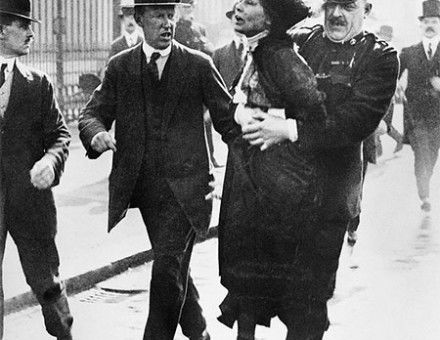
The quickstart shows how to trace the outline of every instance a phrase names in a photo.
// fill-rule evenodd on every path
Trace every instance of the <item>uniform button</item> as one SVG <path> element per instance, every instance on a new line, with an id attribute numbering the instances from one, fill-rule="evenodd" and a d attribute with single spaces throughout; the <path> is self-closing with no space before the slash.
<path id="1" fill-rule="evenodd" d="M 350 40 L 350 44 L 353 45 L 357 44 L 356 43 L 356 38 L 355 40 L 354 38 Z"/>

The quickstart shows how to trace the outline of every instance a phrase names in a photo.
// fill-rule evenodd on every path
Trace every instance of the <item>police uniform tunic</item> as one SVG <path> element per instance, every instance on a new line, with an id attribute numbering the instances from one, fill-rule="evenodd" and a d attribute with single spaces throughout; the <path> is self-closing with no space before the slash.
<path id="1" fill-rule="evenodd" d="M 298 143 L 303 147 L 317 153 L 320 184 L 323 192 L 322 206 L 318 214 L 318 220 L 313 233 L 304 236 L 304 251 L 307 255 L 309 264 L 314 274 L 310 279 L 311 295 L 322 301 L 330 298 L 333 294 L 338 261 L 348 223 L 353 218 L 359 215 L 362 184 L 362 154 L 361 149 L 362 141 L 374 132 L 387 111 L 395 91 L 398 72 L 398 61 L 396 51 L 372 34 L 364 32 L 343 43 L 334 43 L 326 37 L 322 26 L 318 25 L 310 29 L 306 29 L 298 33 L 294 38 L 299 47 L 299 52 L 305 59 L 317 78 L 319 88 L 328 95 L 325 104 L 327 111 L 326 123 L 318 127 L 309 121 L 298 125 Z"/>

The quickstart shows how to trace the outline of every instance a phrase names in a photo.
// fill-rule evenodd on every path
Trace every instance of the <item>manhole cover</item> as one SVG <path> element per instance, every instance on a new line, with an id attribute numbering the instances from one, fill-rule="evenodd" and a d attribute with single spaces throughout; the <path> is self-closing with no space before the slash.
<path id="1" fill-rule="evenodd" d="M 78 295 L 77 298 L 80 302 L 89 303 L 109 303 L 109 304 L 122 302 L 123 301 L 130 297 L 141 293 L 142 292 L 114 291 L 106 290 L 99 288 L 94 288 Z"/>

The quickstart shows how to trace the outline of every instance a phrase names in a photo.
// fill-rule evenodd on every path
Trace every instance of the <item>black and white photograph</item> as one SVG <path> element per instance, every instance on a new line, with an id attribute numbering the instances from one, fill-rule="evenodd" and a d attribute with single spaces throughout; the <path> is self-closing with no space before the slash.
<path id="1" fill-rule="evenodd" d="M 0 340 L 440 340 L 440 167 L 437 163 L 440 145 L 440 0 L 0 0 Z"/>

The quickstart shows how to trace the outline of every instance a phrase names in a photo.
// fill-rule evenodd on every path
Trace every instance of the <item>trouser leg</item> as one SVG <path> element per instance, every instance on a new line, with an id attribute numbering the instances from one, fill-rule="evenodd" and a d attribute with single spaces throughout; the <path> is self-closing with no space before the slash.
<path id="1" fill-rule="evenodd" d="M 304 300 L 297 304 L 297 305 L 283 311 L 279 316 L 280 320 L 287 326 L 287 335 L 286 340 L 321 340 L 329 326 L 327 306 L 326 302 L 312 301 L 308 301 Z"/>
<path id="2" fill-rule="evenodd" d="M 206 328 L 207 327 L 205 318 L 203 316 L 202 309 L 199 302 L 200 299 L 198 291 L 194 284 L 193 279 L 189 273 L 188 280 L 187 291 L 185 301 L 182 310 L 180 321 L 180 325 L 182 329 L 183 334 L 189 338 L 196 338 L 201 335 Z"/>
<path id="3" fill-rule="evenodd" d="M 254 315 L 251 311 L 247 312 L 242 310 L 238 318 L 237 326 L 237 340 L 254 340 L 255 338 L 256 321 Z"/>
<path id="4" fill-rule="evenodd" d="M 172 340 L 174 336 L 179 321 L 187 290 L 187 281 L 188 261 L 185 259 L 190 256 L 186 253 L 179 256 L 162 255 L 155 257 L 153 265 L 152 276 L 150 287 L 150 309 L 145 331 L 144 339 L 152 340 L 157 339 Z"/>
<path id="5" fill-rule="evenodd" d="M 429 132 L 429 136 L 430 162 L 430 167 L 428 170 L 428 174 L 429 178 L 431 178 L 433 174 L 438 158 L 440 145 L 440 127 L 438 127 Z"/>
<path id="6" fill-rule="evenodd" d="M 148 233 L 154 253 L 154 258 L 150 288 L 150 308 L 144 335 L 144 340 L 173 340 L 178 323 L 180 323 L 184 334 L 190 337 L 198 337 L 206 327 L 206 322 L 202 315 L 198 299 L 198 293 L 189 274 L 189 265 L 196 234 L 182 209 L 164 179 L 156 179 L 153 183 L 141 184 L 142 191 L 146 195 L 137 195 L 137 199 Z"/>
<path id="7" fill-rule="evenodd" d="M 27 282 L 35 295 L 41 306 L 47 332 L 51 335 L 61 339 L 70 337 L 73 320 L 68 303 L 65 288 L 59 277 L 59 258 L 54 239 L 32 239 L 13 236 L 14 242 L 16 243 L 21 263 Z"/>
<path id="8" fill-rule="evenodd" d="M 348 237 L 347 241 L 352 247 L 357 241 L 357 237 L 356 233 L 360 224 L 360 215 L 358 215 L 350 220 L 347 226 Z M 367 172 L 368 166 L 368 161 L 364 160 L 362 166 L 363 164 L 362 175 L 363 175 L 362 182 L 362 190 L 363 192 L 363 186 L 365 181 L 365 177 Z M 362 197 L 362 192 L 361 194 Z"/>
<path id="9" fill-rule="evenodd" d="M 4 301 L 3 280 L 3 261 L 5 249 L 7 233 L 3 223 L 0 220 L 0 340 L 4 339 L 3 338 L 4 330 Z"/>
<path id="10" fill-rule="evenodd" d="M 429 136 L 428 131 L 422 128 L 414 128 L 410 135 L 410 141 L 414 154 L 414 169 L 415 173 L 418 192 L 420 199 L 424 199 L 429 198 L 430 192 L 429 184 L 432 171 L 433 166 L 432 163 L 432 152 L 430 147 Z"/>
<path id="11" fill-rule="evenodd" d="M 206 111 L 204 117 L 204 125 L 206 140 L 210 159 L 214 167 L 218 167 L 219 165 L 216 160 L 214 154 L 213 131 L 212 133 L 212 121 L 208 111 Z"/>

